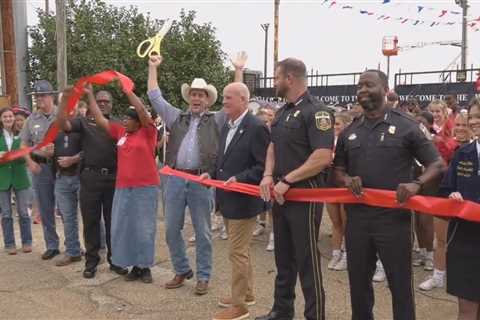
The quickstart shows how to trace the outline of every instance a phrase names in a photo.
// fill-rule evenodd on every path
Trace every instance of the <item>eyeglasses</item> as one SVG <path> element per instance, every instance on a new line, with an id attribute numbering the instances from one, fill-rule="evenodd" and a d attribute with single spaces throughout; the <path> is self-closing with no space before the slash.
<path id="1" fill-rule="evenodd" d="M 105 104 L 108 104 L 112 101 L 108 100 L 104 100 L 100 99 L 95 101 L 99 104 L 103 104 L 101 103 Z"/>

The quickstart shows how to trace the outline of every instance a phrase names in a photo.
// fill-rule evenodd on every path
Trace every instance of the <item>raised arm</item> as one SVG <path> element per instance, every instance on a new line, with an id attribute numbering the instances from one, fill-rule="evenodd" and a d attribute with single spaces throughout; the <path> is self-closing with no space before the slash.
<path id="1" fill-rule="evenodd" d="M 135 93 L 131 92 L 126 94 L 127 97 L 130 103 L 135 109 L 139 117 L 140 122 L 143 127 L 146 127 L 153 123 L 152 122 L 151 118 L 147 112 L 145 107 L 142 101 L 137 97 Z"/>
<path id="2" fill-rule="evenodd" d="M 171 126 L 181 113 L 180 109 L 174 107 L 163 98 L 161 91 L 158 84 L 158 70 L 163 60 L 164 59 L 160 56 L 153 55 L 149 60 L 148 65 L 148 83 L 147 83 L 149 99 L 153 108 L 166 124 L 167 128 L 171 128 Z"/>
<path id="3" fill-rule="evenodd" d="M 88 97 L 88 105 L 90 112 L 91 112 L 95 119 L 96 124 L 101 127 L 108 132 L 109 132 L 110 125 L 108 119 L 105 118 L 99 108 L 96 101 L 91 84 L 88 84 L 84 89 Z"/>

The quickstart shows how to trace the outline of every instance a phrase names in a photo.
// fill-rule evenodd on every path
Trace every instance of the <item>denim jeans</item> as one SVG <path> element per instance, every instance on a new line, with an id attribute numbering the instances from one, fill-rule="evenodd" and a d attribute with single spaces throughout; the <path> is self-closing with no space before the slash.
<path id="1" fill-rule="evenodd" d="M 59 238 L 56 231 L 55 214 L 55 197 L 54 193 L 55 183 L 55 179 L 51 167 L 46 164 L 40 164 L 41 168 L 40 173 L 31 175 L 32 177 L 36 198 L 38 202 L 45 244 L 47 250 L 59 250 Z"/>
<path id="2" fill-rule="evenodd" d="M 189 262 L 186 253 L 185 243 L 182 234 L 185 216 L 185 210 L 188 205 L 196 239 L 196 272 L 197 280 L 208 281 L 210 277 L 212 265 L 211 220 L 210 221 L 211 196 L 211 191 L 207 188 L 199 184 L 191 182 L 172 176 L 167 179 L 165 192 L 166 232 L 166 239 L 173 265 L 176 274 L 184 274 L 190 270 Z"/>
<path id="3" fill-rule="evenodd" d="M 1 224 L 2 226 L 5 248 L 15 248 L 16 246 L 14 232 L 14 226 L 13 222 L 11 200 L 12 192 L 15 193 L 17 211 L 19 216 L 19 222 L 22 245 L 31 245 L 32 243 L 31 221 L 27 210 L 30 192 L 29 189 L 17 190 L 12 189 L 0 192 Z"/>
<path id="4" fill-rule="evenodd" d="M 81 252 L 79 238 L 78 213 L 78 196 L 80 185 L 79 177 L 77 175 L 71 176 L 60 175 L 56 178 L 55 185 L 55 196 L 59 209 L 62 213 L 63 217 L 66 255 L 72 257 L 76 257 L 81 255 Z"/>

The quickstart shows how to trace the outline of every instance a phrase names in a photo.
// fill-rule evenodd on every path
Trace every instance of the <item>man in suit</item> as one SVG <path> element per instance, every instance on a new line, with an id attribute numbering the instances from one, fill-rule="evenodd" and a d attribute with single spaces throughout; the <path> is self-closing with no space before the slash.
<path id="1" fill-rule="evenodd" d="M 235 82 L 224 88 L 224 111 L 228 118 L 228 122 L 221 131 L 217 161 L 214 170 L 208 174 L 203 174 L 201 178 L 207 178 L 209 175 L 218 180 L 226 180 L 225 184 L 236 182 L 258 184 L 262 178 L 267 148 L 269 143 L 269 131 L 263 123 L 249 112 L 248 108 L 249 94 L 248 88 L 243 83 Z M 243 319 L 250 315 L 246 305 L 253 305 L 255 301 L 253 290 L 253 272 L 249 248 L 256 222 L 256 216 L 263 211 L 263 201 L 259 198 L 233 192 L 217 190 L 217 195 L 220 211 L 225 219 L 230 244 L 229 255 L 232 266 L 232 296 L 219 300 L 219 306 L 227 309 L 216 314 L 213 319 L 220 320 Z"/>

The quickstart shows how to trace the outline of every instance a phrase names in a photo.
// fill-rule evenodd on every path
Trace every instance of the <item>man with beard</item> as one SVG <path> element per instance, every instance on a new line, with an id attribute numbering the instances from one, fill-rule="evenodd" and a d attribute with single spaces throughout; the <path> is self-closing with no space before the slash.
<path id="1" fill-rule="evenodd" d="M 82 275 L 86 278 L 94 278 L 100 261 L 99 251 L 101 246 L 101 216 L 105 222 L 106 240 L 108 250 L 107 259 L 110 264 L 110 270 L 120 275 L 126 275 L 129 271 L 112 264 L 111 259 L 110 229 L 111 223 L 111 214 L 115 183 L 117 162 L 115 141 L 101 128 L 97 126 L 94 117 L 88 113 L 86 118 L 79 117 L 69 121 L 66 117 L 65 110 L 66 104 L 62 103 L 58 115 L 59 126 L 66 132 L 76 132 L 80 134 L 83 154 L 82 158 L 80 178 L 80 205 L 83 223 L 84 238 L 86 250 L 85 257 L 85 269 Z M 103 115 L 109 120 L 112 107 L 112 95 L 107 91 L 99 91 L 96 95 L 96 101 Z M 68 96 L 70 92 L 63 93 Z"/>
<path id="2" fill-rule="evenodd" d="M 412 196 L 418 194 L 423 185 L 437 178 L 445 170 L 445 165 L 431 141 L 427 139 L 416 122 L 403 112 L 386 107 L 385 95 L 388 91 L 388 82 L 385 74 L 377 70 L 368 70 L 361 75 L 357 89 L 357 97 L 364 110 L 364 115 L 354 120 L 352 124 L 341 133 L 337 142 L 334 162 L 336 181 L 339 186 L 346 187 L 356 196 L 362 198 L 362 187 L 391 190 L 396 190 L 398 204 L 403 205 Z M 393 300 L 393 320 L 415 320 L 415 306 L 412 282 L 412 228 L 410 211 L 402 208 L 384 208 L 355 204 L 345 206 L 347 211 L 346 240 L 352 311 L 352 320 L 373 320 L 374 293 L 372 286 L 372 277 L 374 273 L 378 254 L 384 266 Z M 427 169 L 414 181 L 412 174 L 412 168 L 415 158 Z"/>
<path id="3" fill-rule="evenodd" d="M 271 126 L 271 142 L 268 147 L 264 173 L 260 187 L 263 200 L 268 202 L 272 197 L 276 200 L 272 210 L 277 274 L 275 282 L 274 304 L 269 314 L 257 318 L 257 320 L 293 320 L 296 279 L 299 274 L 302 289 L 305 299 L 304 317 L 309 320 L 325 320 L 325 303 L 320 266 L 320 256 L 317 246 L 320 221 L 318 217 L 323 205 L 316 203 L 285 201 L 284 196 L 290 188 L 317 188 L 325 186 L 324 171 L 331 163 L 334 138 L 333 129 L 333 117 L 326 107 L 308 93 L 306 82 L 306 67 L 302 61 L 292 58 L 288 58 L 278 63 L 275 72 L 275 85 L 278 96 L 285 98 L 287 102 L 276 114 Z M 273 195 L 269 192 L 273 187 Z"/>

